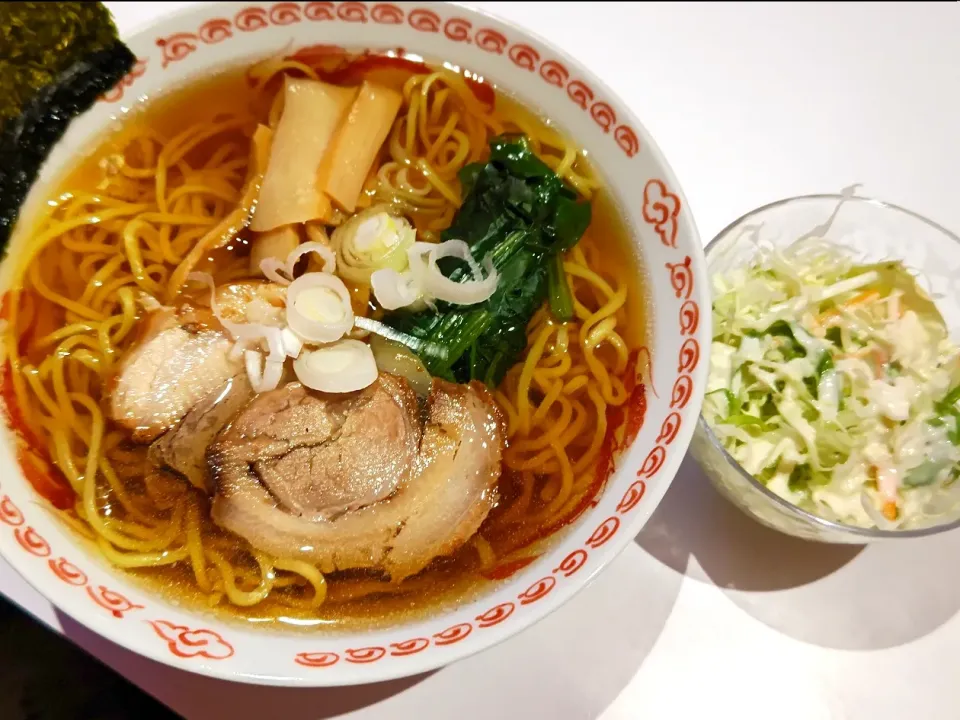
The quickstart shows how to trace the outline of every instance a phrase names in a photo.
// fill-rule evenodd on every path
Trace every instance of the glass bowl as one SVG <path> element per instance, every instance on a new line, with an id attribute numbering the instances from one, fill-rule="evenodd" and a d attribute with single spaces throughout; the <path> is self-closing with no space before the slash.
<path id="1" fill-rule="evenodd" d="M 960 237 L 919 214 L 894 205 L 853 195 L 853 187 L 842 194 L 810 195 L 781 200 L 751 211 L 725 228 L 705 249 L 709 276 L 748 264 L 761 247 L 783 247 L 805 235 L 819 235 L 854 249 L 867 263 L 899 258 L 918 275 L 917 281 L 935 301 L 946 322 L 953 341 L 960 339 Z M 879 540 L 925 536 L 960 527 L 960 510 L 953 516 L 941 516 L 901 530 L 855 527 L 819 517 L 779 497 L 745 470 L 725 449 L 701 414 L 690 450 L 718 491 L 756 521 L 787 534 L 821 542 L 863 544 Z"/>

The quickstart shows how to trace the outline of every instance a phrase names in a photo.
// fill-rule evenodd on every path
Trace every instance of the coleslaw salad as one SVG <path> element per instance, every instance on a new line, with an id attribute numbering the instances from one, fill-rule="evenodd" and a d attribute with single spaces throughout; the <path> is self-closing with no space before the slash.
<path id="1" fill-rule="evenodd" d="M 960 508 L 960 349 L 950 341 L 943 317 L 903 263 L 896 261 L 859 265 L 850 250 L 820 237 L 806 237 L 782 249 L 762 249 L 749 265 L 714 277 L 712 365 L 703 414 L 724 448 L 746 471 L 784 500 L 827 520 L 864 528 L 907 529 Z"/>

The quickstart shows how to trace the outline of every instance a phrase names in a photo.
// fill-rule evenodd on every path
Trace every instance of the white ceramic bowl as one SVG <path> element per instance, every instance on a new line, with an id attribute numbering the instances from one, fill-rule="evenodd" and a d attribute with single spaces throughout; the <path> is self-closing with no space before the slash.
<path id="1" fill-rule="evenodd" d="M 616 197 L 648 274 L 636 281 L 652 298 L 653 385 L 645 371 L 635 392 L 646 393 L 646 414 L 636 439 L 623 447 L 602 496 L 549 551 L 479 599 L 449 612 L 390 629 L 350 634 L 299 633 L 261 630 L 177 606 L 145 591 L 78 543 L 27 484 L 17 465 L 9 432 L 0 447 L 0 550 L 11 565 L 63 612 L 116 643 L 145 656 L 187 670 L 233 680 L 267 684 L 315 686 L 371 682 L 420 673 L 491 646 L 529 626 L 568 600 L 633 539 L 652 513 L 672 480 L 690 441 L 701 406 L 711 335 L 707 277 L 701 243 L 679 185 L 654 143 L 627 107 L 596 77 L 565 54 L 523 30 L 464 7 L 440 3 L 285 2 L 273 4 L 215 3 L 172 15 L 126 40 L 138 59 L 135 69 L 97 105 L 75 122 L 50 157 L 24 211 L 26 219 L 48 192 L 49 184 L 125 109 L 187 80 L 287 49 L 326 43 L 349 47 L 395 48 L 468 67 L 551 118 L 588 151 Z"/>

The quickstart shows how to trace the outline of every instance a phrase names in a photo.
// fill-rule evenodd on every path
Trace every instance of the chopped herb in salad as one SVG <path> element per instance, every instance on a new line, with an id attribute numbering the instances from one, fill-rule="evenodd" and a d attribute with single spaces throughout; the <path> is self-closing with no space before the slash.
<path id="1" fill-rule="evenodd" d="M 784 249 L 763 251 L 751 265 L 714 277 L 712 366 L 703 415 L 727 450 L 745 469 L 783 499 L 826 519 L 860 527 L 909 528 L 956 509 L 960 503 L 960 358 L 960 348 L 951 343 L 943 317 L 903 263 L 857 264 L 849 251 L 821 238 L 804 238 Z"/>

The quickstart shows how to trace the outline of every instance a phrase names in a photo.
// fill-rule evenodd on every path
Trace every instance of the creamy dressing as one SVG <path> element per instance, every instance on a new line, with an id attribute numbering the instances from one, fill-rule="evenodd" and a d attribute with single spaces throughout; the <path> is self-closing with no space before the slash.
<path id="1" fill-rule="evenodd" d="M 785 500 L 831 520 L 864 527 L 903 528 L 922 523 L 932 514 L 960 510 L 960 401 L 960 350 L 949 340 L 942 317 L 905 267 L 893 262 L 858 267 L 842 249 L 820 238 L 806 238 L 785 249 L 761 252 L 756 263 L 713 278 L 715 297 L 713 308 L 715 334 L 704 414 L 723 444 L 744 469 Z"/>

